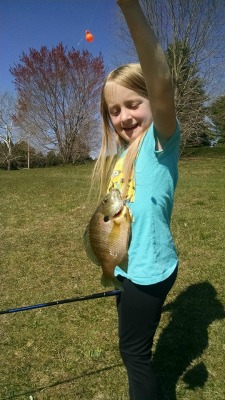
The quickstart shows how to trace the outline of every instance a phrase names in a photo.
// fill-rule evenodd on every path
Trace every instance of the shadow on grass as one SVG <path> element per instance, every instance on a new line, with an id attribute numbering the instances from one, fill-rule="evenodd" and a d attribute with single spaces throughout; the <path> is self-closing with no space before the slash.
<path id="1" fill-rule="evenodd" d="M 122 367 L 123 365 L 122 363 L 118 363 L 113 365 L 105 367 L 104 367 L 100 369 L 92 371 L 86 371 L 76 376 L 62 380 L 57 381 L 49 384 L 45 386 L 33 388 L 30 389 L 20 393 L 14 393 L 14 394 L 4 398 L 4 400 L 16 399 L 17 398 L 24 396 L 30 396 L 36 393 L 53 388 L 57 386 L 73 382 L 77 380 L 82 378 L 87 377 L 105 372 L 115 368 Z"/>
<path id="2" fill-rule="evenodd" d="M 163 311 L 171 311 L 171 319 L 169 323 L 162 332 L 158 340 L 153 360 L 156 372 L 160 375 L 162 389 L 161 400 L 176 400 L 176 385 L 181 375 L 189 390 L 193 390 L 198 387 L 203 387 L 208 378 L 208 372 L 206 367 L 203 362 L 196 363 L 197 365 L 191 366 L 194 361 L 200 357 L 208 345 L 208 334 L 207 330 L 209 326 L 213 321 L 225 318 L 225 312 L 222 304 L 216 297 L 216 291 L 209 281 L 190 285 L 185 291 L 178 295 L 174 302 L 165 305 Z"/>

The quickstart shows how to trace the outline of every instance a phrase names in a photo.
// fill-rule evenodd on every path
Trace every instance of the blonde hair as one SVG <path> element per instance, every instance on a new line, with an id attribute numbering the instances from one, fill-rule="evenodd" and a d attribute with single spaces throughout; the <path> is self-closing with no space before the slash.
<path id="1" fill-rule="evenodd" d="M 102 143 L 99 156 L 94 168 L 92 178 L 92 182 L 99 182 L 99 197 L 105 195 L 110 179 L 113 168 L 122 151 L 127 147 L 127 142 L 117 134 L 111 122 L 107 104 L 105 98 L 105 87 L 108 82 L 115 82 L 139 94 L 139 95 L 148 99 L 148 93 L 140 64 L 136 63 L 132 63 L 130 64 L 125 64 L 110 72 L 106 78 L 103 85 L 101 95 L 101 101 L 100 110 L 102 118 Z M 123 185 L 123 192 L 122 194 L 125 199 L 126 195 L 128 182 L 134 173 L 134 162 L 141 142 L 146 132 L 144 132 L 134 140 L 129 146 L 125 157 L 123 169 L 124 182 Z"/>

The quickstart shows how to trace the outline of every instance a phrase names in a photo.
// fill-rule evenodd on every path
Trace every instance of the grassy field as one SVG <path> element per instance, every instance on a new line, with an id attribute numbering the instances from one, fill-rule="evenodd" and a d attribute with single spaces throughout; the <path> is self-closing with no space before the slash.
<path id="1" fill-rule="evenodd" d="M 162 398 L 166 400 L 221 400 L 225 398 L 225 378 L 224 281 L 224 184 L 225 158 L 221 156 L 203 157 L 196 155 L 180 160 L 180 178 L 177 190 L 172 227 L 180 259 L 180 267 L 178 279 L 166 302 L 154 347 L 154 363 L 162 385 Z M 71 167 L 12 171 L 0 171 L 0 254 L 1 310 L 9 308 L 84 295 L 104 291 L 100 284 L 101 271 L 88 260 L 83 248 L 82 237 L 85 226 L 95 206 L 95 202 L 86 200 L 90 184 L 89 177 L 92 164 Z M 110 297 L 11 314 L 1 315 L 0 334 L 1 349 L 0 354 L 0 399 L 77 400 L 127 400 L 127 378 L 117 347 L 117 318 L 114 297 Z"/>

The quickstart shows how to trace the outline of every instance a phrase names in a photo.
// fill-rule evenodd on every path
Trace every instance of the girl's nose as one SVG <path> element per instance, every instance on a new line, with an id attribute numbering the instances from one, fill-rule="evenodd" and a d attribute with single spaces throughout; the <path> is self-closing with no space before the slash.
<path id="1" fill-rule="evenodd" d="M 126 123 L 126 122 L 131 120 L 132 118 L 132 116 L 130 114 L 130 110 L 126 108 L 122 108 L 124 109 L 121 109 L 120 120 L 121 120 L 121 124 Z"/>

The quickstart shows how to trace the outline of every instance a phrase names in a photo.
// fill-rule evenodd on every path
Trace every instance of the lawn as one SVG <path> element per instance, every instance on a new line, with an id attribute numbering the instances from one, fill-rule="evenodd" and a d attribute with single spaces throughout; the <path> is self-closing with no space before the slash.
<path id="1" fill-rule="evenodd" d="M 180 259 L 180 267 L 177 281 L 166 302 L 154 346 L 154 364 L 162 385 L 162 398 L 166 400 L 221 400 L 225 398 L 225 378 L 224 365 L 225 361 L 224 328 L 224 230 L 225 160 L 224 156 L 202 157 L 196 154 L 180 160 L 180 178 L 176 194 L 172 228 Z M 82 237 L 85 226 L 96 204 L 88 196 L 92 164 L 90 164 L 42 169 L 11 171 L 0 171 L 0 252 L 1 310 L 16 307 L 95 293 L 104 291 L 100 284 L 101 271 L 89 261 L 84 251 Z M 117 347 L 117 317 L 114 297 L 110 297 L 9 314 L 1 315 L 0 388 L 0 399 L 77 400 L 128 400 L 126 375 Z"/>

